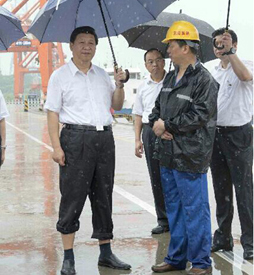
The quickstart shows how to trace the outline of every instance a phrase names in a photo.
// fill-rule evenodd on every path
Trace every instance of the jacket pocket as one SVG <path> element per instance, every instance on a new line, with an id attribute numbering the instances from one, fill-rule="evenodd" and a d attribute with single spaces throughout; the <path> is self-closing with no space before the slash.
<path id="1" fill-rule="evenodd" d="M 202 136 L 200 132 L 200 130 L 196 130 L 196 131 L 188 133 L 186 133 L 186 135 L 181 136 L 183 154 L 190 155 L 199 155 L 203 153 L 203 143 L 204 141 Z"/>

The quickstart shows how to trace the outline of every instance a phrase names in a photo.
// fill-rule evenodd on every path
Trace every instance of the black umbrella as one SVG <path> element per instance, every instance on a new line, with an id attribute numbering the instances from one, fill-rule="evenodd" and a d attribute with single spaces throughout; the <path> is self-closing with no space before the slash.
<path id="1" fill-rule="evenodd" d="M 214 28 L 210 25 L 204 21 L 197 19 L 181 13 L 178 14 L 162 12 L 157 18 L 157 19 L 130 29 L 122 33 L 122 34 L 128 42 L 130 47 L 138 48 L 140 49 L 147 50 L 151 48 L 157 48 L 166 54 L 167 46 L 168 45 L 161 42 L 166 36 L 167 31 L 170 26 L 176 21 L 187 21 L 191 23 L 196 27 L 199 32 L 200 38 L 200 43 L 199 58 L 203 63 L 211 60 L 216 58 L 213 51 L 213 44 L 211 35 L 214 30 Z"/>
<path id="2" fill-rule="evenodd" d="M 155 19 L 161 11 L 176 0 L 93 0 L 49 0 L 43 6 L 32 23 L 28 31 L 36 36 L 41 43 L 46 42 L 69 42 L 70 35 L 76 27 L 85 26 L 92 26 L 96 31 L 98 37 L 108 37 L 115 67 L 117 68 L 117 64 L 111 41 L 110 36 L 118 35 L 124 31 L 134 26 L 144 22 Z"/>
<path id="3" fill-rule="evenodd" d="M 16 16 L 6 9 L 4 7 L 0 6 L 0 50 L 7 50 L 12 43 L 25 36 L 25 34 L 22 28 L 21 23 L 21 22 Z"/>

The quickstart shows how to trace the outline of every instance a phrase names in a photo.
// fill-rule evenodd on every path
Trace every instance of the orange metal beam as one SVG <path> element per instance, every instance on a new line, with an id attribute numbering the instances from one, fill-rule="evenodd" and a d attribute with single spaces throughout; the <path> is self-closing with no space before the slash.
<path id="1" fill-rule="evenodd" d="M 28 57 L 29 59 L 32 54 L 32 52 L 30 52 L 26 55 L 25 59 L 21 60 L 23 61 L 19 63 L 20 66 L 24 64 L 28 59 Z"/>
<path id="2" fill-rule="evenodd" d="M 8 0 L 1 0 L 0 2 L 0 6 L 4 5 L 7 1 Z"/>
<path id="3" fill-rule="evenodd" d="M 40 0 L 41 7 L 49 0 Z"/>
<path id="4" fill-rule="evenodd" d="M 10 48 L 6 51 L 4 52 L 33 52 L 37 51 L 37 48 L 28 47 L 30 48 L 22 47 L 14 46 Z M 0 51 L 0 53 L 2 52 L 4 51 Z"/>
<path id="5" fill-rule="evenodd" d="M 22 94 L 24 90 L 24 74 L 21 70 L 19 63 L 22 58 L 22 53 L 20 52 L 14 52 L 14 80 L 15 78 L 14 85 L 14 94 L 15 98 L 18 98 L 20 93 L 21 94 Z"/>
<path id="6" fill-rule="evenodd" d="M 3 52 L 33 52 L 38 50 L 38 46 L 40 45 L 39 41 L 36 39 L 29 40 L 25 38 L 26 39 L 22 39 L 17 42 L 12 44 L 8 49 L 7 51 L 0 51 L 0 53 Z"/>
<path id="7" fill-rule="evenodd" d="M 22 61 L 19 65 L 23 67 L 23 68 L 27 68 L 30 63 L 34 60 L 37 55 L 38 57 L 38 53 L 37 52 L 33 53 L 33 56 L 31 56 L 32 54 L 31 52 L 28 57 L 26 56 L 27 57 L 23 60 Z M 28 61 L 24 66 L 24 64 L 29 57 L 31 59 L 29 60 Z"/>
<path id="8" fill-rule="evenodd" d="M 14 14 L 18 12 L 29 0 L 23 0 L 17 7 L 12 10 L 13 15 Z"/>
<path id="9" fill-rule="evenodd" d="M 45 95 L 47 92 L 47 87 L 50 75 L 51 75 L 53 71 L 52 56 L 52 48 L 53 44 L 51 43 L 44 43 L 46 44 L 41 44 L 38 48 L 39 57 L 40 65 L 41 78 L 42 86 L 42 90 Z"/>
<path id="10" fill-rule="evenodd" d="M 24 14 L 20 19 L 22 21 L 24 21 L 28 19 L 40 6 L 40 1 L 36 2 L 27 12 L 27 13 Z"/>

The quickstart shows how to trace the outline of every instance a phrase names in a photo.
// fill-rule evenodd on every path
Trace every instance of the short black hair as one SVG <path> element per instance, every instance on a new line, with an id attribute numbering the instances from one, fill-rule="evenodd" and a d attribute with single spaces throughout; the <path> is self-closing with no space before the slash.
<path id="1" fill-rule="evenodd" d="M 236 33 L 232 30 L 226 30 L 226 28 L 220 28 L 216 30 L 212 33 L 212 38 L 215 38 L 216 36 L 224 34 L 226 31 L 231 35 L 232 39 L 232 43 L 236 43 L 238 42 L 238 38 Z"/>
<path id="2" fill-rule="evenodd" d="M 75 42 L 77 36 L 82 33 L 92 34 L 93 35 L 95 39 L 96 45 L 98 44 L 98 37 L 94 29 L 95 28 L 93 28 L 89 26 L 82 26 L 80 27 L 79 27 L 73 30 L 73 32 L 71 34 L 70 38 L 70 42 L 73 43 Z"/>
<path id="3" fill-rule="evenodd" d="M 155 48 L 150 48 L 149 51 L 148 49 L 144 55 L 144 60 L 146 63 L 146 55 L 150 52 L 156 51 L 160 54 L 163 59 L 166 57 L 164 55 L 159 49 Z"/>
<path id="4" fill-rule="evenodd" d="M 183 47 L 184 45 L 188 45 L 186 41 L 187 40 L 181 40 L 177 39 L 176 41 L 175 39 L 176 43 L 180 46 L 178 47 Z M 196 48 L 189 46 L 192 53 L 192 54 L 197 55 L 198 51 Z M 194 40 L 189 40 L 194 43 L 199 44 L 198 41 Z"/>

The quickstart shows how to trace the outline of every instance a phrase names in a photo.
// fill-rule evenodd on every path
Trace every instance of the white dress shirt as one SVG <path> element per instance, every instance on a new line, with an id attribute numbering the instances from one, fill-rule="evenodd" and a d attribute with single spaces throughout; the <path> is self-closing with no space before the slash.
<path id="1" fill-rule="evenodd" d="M 0 120 L 1 120 L 9 116 L 9 112 L 8 112 L 4 98 L 2 93 L 0 89 Z"/>
<path id="2" fill-rule="evenodd" d="M 149 121 L 148 116 L 150 115 L 155 104 L 155 102 L 159 94 L 163 84 L 164 79 L 166 75 L 166 71 L 165 74 L 163 78 L 160 82 L 156 82 L 152 80 L 151 76 L 147 77 L 143 82 L 138 88 L 136 97 L 132 113 L 136 115 L 142 116 L 142 122 L 144 123 L 148 123 Z"/>
<path id="3" fill-rule="evenodd" d="M 220 85 L 218 96 L 218 112 L 217 125 L 222 126 L 241 126 L 251 121 L 253 113 L 253 81 L 241 81 L 234 72 L 230 62 L 226 69 L 222 68 L 221 63 L 211 72 L 215 79 Z M 253 63 L 250 61 L 242 61 L 252 74 L 253 74 Z"/>
<path id="4" fill-rule="evenodd" d="M 115 86 L 106 72 L 98 66 L 92 65 L 86 75 L 76 67 L 72 60 L 55 71 L 52 74 L 49 81 L 45 109 L 58 113 L 59 113 L 59 120 L 61 123 L 98 126 L 106 126 L 112 124 L 113 120 L 110 110 L 112 102 L 112 98 L 115 88 Z"/>

